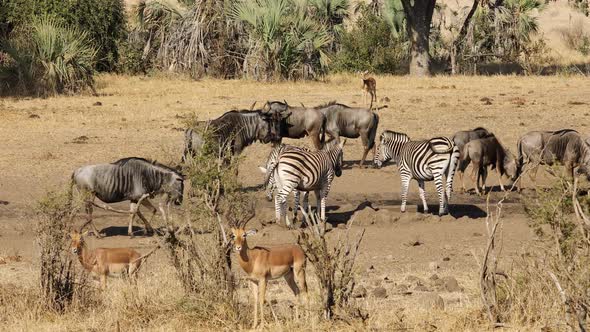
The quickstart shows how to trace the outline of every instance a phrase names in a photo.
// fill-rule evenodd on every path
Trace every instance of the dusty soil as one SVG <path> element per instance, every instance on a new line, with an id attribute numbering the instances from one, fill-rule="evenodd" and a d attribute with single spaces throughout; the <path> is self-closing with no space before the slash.
<path id="1" fill-rule="evenodd" d="M 141 156 L 167 163 L 177 163 L 182 147 L 183 118 L 193 112 L 201 119 L 213 118 L 232 108 L 249 108 L 253 101 L 286 100 L 293 104 L 315 105 L 333 100 L 352 105 L 363 103 L 359 79 L 352 76 L 333 76 L 326 82 L 264 84 L 253 82 L 104 76 L 99 79 L 99 96 L 60 97 L 44 99 L 0 99 L 0 256 L 22 256 L 22 261 L 0 264 L 0 284 L 33 284 L 36 270 L 34 239 L 35 218 L 30 209 L 46 191 L 63 188 L 68 182 L 71 172 L 80 165 L 109 162 L 126 156 Z M 485 199 L 469 193 L 455 193 L 451 201 L 451 216 L 441 217 L 417 212 L 416 206 L 419 202 L 416 182 L 411 183 L 408 213 L 399 213 L 399 176 L 395 166 L 360 169 L 356 164 L 362 153 L 360 140 L 349 140 L 345 149 L 346 171 L 334 181 L 328 201 L 328 218 L 334 229 L 329 233 L 331 238 L 343 235 L 346 231 L 342 224 L 353 218 L 351 234 L 366 229 L 358 265 L 360 282 L 368 291 L 367 303 L 392 312 L 401 308 L 408 311 L 420 308 L 419 299 L 423 294 L 438 293 L 444 298 L 446 310 L 470 310 L 479 306 L 477 283 L 477 260 L 486 242 Z M 416 79 L 396 77 L 377 77 L 379 99 L 389 97 L 388 108 L 380 110 L 379 133 L 386 129 L 404 132 L 416 139 L 451 134 L 458 130 L 482 126 L 491 130 L 514 152 L 518 136 L 530 130 L 573 128 L 585 133 L 590 120 L 588 79 L 574 77 L 481 77 Z M 505 264 L 509 264 L 509 258 L 534 241 L 518 194 L 512 192 L 504 204 L 503 255 Z M 245 150 L 240 175 L 243 185 L 260 197 L 258 221 L 273 219 L 273 208 L 264 198 L 261 188 L 262 177 L 256 167 L 264 162 L 270 146 L 255 144 Z M 151 245 L 151 240 L 140 236 L 132 239 L 123 236 L 127 217 L 98 211 L 97 224 L 111 235 L 102 240 L 89 239 L 90 246 L 131 246 L 146 252 Z M 294 241 L 296 233 L 276 226 L 262 228 L 262 235 L 252 238 L 252 244 L 268 244 Z M 434 275 L 456 277 L 460 288 L 449 292 L 428 278 Z M 163 253 L 158 253 L 142 273 L 150 275 L 167 264 Z M 432 184 L 427 184 L 431 211 L 436 211 L 437 199 Z M 373 289 L 383 286 L 388 298 L 373 298 Z M 285 286 L 281 282 L 273 284 L 269 291 L 270 297 Z M 489 201 L 497 202 L 504 194 L 494 190 Z M 288 143 L 311 145 L 308 138 Z M 490 185 L 497 185 L 497 178 L 493 174 L 488 180 Z M 547 183 L 546 176 L 540 173 L 539 184 Z M 409 275 L 421 278 L 419 288 Z"/>

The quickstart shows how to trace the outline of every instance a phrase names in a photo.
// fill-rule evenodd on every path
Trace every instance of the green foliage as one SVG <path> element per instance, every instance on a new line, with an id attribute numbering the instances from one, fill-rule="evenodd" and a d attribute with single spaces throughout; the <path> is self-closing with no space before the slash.
<path id="1" fill-rule="evenodd" d="M 44 96 L 70 92 L 76 92 L 88 87 L 93 88 L 93 81 L 94 68 L 97 51 L 92 45 L 87 32 L 65 26 L 51 18 L 46 17 L 33 21 L 30 31 L 22 34 L 1 45 L 0 51 L 5 52 L 12 60 L 0 68 L 0 82 L 5 83 L 0 87 L 0 91 L 21 94 L 31 94 Z"/>
<path id="2" fill-rule="evenodd" d="M 369 7 L 363 7 L 355 27 L 343 35 L 342 40 L 341 50 L 336 57 L 333 68 L 337 71 L 354 71 L 367 70 L 377 73 L 402 73 L 406 71 L 407 64 L 409 60 L 408 53 L 409 44 L 405 33 L 405 29 L 394 32 L 391 19 L 378 16 L 371 11 Z"/>
<path id="3" fill-rule="evenodd" d="M 25 31 L 36 18 L 50 16 L 57 22 L 64 25 L 77 27 L 80 31 L 84 31 L 93 42 L 98 50 L 97 56 L 96 69 L 102 71 L 113 70 L 119 57 L 118 44 L 126 37 L 125 14 L 123 0 L 4 0 L 0 6 L 0 38 L 6 38 L 9 32 L 14 28 Z M 6 34 L 2 36 L 2 29 L 6 30 Z"/>
<path id="4" fill-rule="evenodd" d="M 244 70 L 255 78 L 263 80 L 311 78 L 315 78 L 323 74 L 327 71 L 330 60 L 328 54 L 333 38 L 325 25 L 316 17 L 312 15 L 310 3 L 306 0 L 293 1 L 289 0 L 245 0 L 234 4 L 231 13 L 231 17 L 247 26 L 246 30 L 249 37 L 249 48 Z"/>

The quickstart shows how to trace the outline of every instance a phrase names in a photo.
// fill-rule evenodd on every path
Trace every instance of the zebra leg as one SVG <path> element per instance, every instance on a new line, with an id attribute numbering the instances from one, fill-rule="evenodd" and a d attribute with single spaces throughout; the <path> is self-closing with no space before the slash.
<path id="1" fill-rule="evenodd" d="M 308 214 L 310 213 L 309 208 L 309 192 L 305 191 L 304 193 L 303 191 L 303 200 L 302 207 L 303 205 L 303 210 Z M 309 223 L 307 222 L 309 221 L 305 220 L 306 224 Z M 305 218 L 305 216 L 303 217 Z"/>
<path id="2" fill-rule="evenodd" d="M 446 202 L 445 198 L 446 198 L 443 186 L 443 181 L 442 174 L 433 174 L 434 176 L 434 181 L 439 199 L 439 216 L 441 216 L 447 213 L 448 212 L 446 208 Z"/>
<path id="3" fill-rule="evenodd" d="M 401 196 L 402 200 L 401 205 L 401 211 L 403 214 L 406 210 L 407 194 L 408 196 L 409 184 L 411 178 L 408 173 L 408 175 L 401 175 L 401 191 L 402 189 Z"/>
<path id="4" fill-rule="evenodd" d="M 275 200 L 275 209 L 278 209 L 279 213 L 279 217 L 276 223 L 280 224 L 280 220 L 285 220 L 285 225 L 290 228 L 292 223 L 286 215 L 287 205 L 287 198 L 290 192 L 295 188 L 287 186 L 283 186 L 277 194 Z"/>
<path id="5" fill-rule="evenodd" d="M 300 202 L 300 192 L 299 190 L 295 190 L 294 195 L 294 200 L 293 219 L 293 223 L 296 223 L 298 220 L 298 213 Z"/>
<path id="6" fill-rule="evenodd" d="M 319 216 L 321 220 L 321 191 L 319 190 L 315 190 L 314 192 L 316 199 L 316 214 L 318 218 Z"/>
<path id="7" fill-rule="evenodd" d="M 425 214 L 428 213 L 428 207 L 426 199 L 425 188 L 425 184 L 423 180 L 418 180 L 419 192 L 419 194 L 423 204 L 423 211 Z"/>

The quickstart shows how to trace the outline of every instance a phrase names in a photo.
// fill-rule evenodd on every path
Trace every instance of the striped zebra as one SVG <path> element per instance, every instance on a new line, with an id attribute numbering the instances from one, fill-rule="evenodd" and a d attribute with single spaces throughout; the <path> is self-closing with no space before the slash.
<path id="1" fill-rule="evenodd" d="M 375 156 L 375 165 L 380 168 L 384 162 L 393 159 L 398 165 L 401 178 L 402 190 L 402 199 L 401 212 L 405 212 L 409 183 L 412 178 L 417 180 L 419 187 L 419 192 L 424 208 L 424 213 L 429 212 L 425 197 L 424 182 L 434 180 L 439 198 L 439 215 L 448 214 L 448 201 L 451 195 L 453 177 L 460 154 L 458 149 L 451 140 L 445 137 L 438 137 L 421 141 L 411 141 L 406 134 L 389 131 L 384 131 L 380 138 L 380 146 Z M 446 193 L 443 189 L 443 175 L 446 175 Z"/>
<path id="2" fill-rule="evenodd" d="M 295 190 L 296 204 L 298 205 L 298 191 L 308 192 L 314 190 L 317 200 L 317 204 L 321 221 L 325 223 L 325 204 L 334 176 L 340 177 L 342 172 L 343 153 L 342 148 L 345 142 L 338 143 L 334 139 L 331 144 L 326 144 L 321 151 L 309 151 L 297 148 L 283 148 L 283 151 L 278 153 L 278 161 L 269 168 L 260 168 L 267 176 L 267 198 L 272 195 L 272 183 L 276 187 L 275 204 L 276 219 L 277 223 L 284 219 L 287 226 L 291 227 L 291 222 L 286 216 L 286 201 L 289 194 Z M 307 210 L 307 199 L 304 199 L 304 209 Z M 269 182 L 271 188 L 269 193 Z"/>
<path id="3" fill-rule="evenodd" d="M 304 147 L 293 146 L 293 145 L 281 144 L 273 148 L 267 159 L 265 167 L 258 167 L 265 174 L 265 178 L 264 180 L 266 197 L 268 201 L 272 201 L 276 187 L 275 172 L 265 172 L 270 169 L 275 170 L 278 162 L 280 154 L 286 151 L 303 151 L 310 152 L 312 151 Z M 294 195 L 294 220 L 297 220 L 300 201 L 300 196 L 301 192 L 299 190 L 295 190 Z M 308 202 L 308 192 L 303 191 L 304 203 L 304 207 L 307 212 Z"/>

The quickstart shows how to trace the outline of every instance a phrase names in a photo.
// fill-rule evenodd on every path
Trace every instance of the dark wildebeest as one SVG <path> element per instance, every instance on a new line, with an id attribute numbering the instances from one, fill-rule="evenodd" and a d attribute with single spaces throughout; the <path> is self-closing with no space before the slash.
<path id="1" fill-rule="evenodd" d="M 529 175 L 531 179 L 534 183 L 536 176 L 538 165 L 542 163 L 541 156 L 549 140 L 552 135 L 557 135 L 556 137 L 570 132 L 577 133 L 577 131 L 570 129 L 563 129 L 556 131 L 532 131 L 521 136 L 517 144 L 518 162 L 518 166 L 520 170 L 523 170 L 525 165 L 533 165 L 532 169 Z"/>
<path id="2" fill-rule="evenodd" d="M 133 237 L 132 225 L 136 213 L 145 224 L 145 233 L 152 233 L 153 229 L 147 220 L 139 210 L 140 205 L 150 208 L 154 215 L 157 210 L 148 199 L 158 195 L 163 195 L 163 200 L 159 205 L 159 209 L 166 221 L 170 205 L 173 202 L 178 205 L 182 203 L 183 196 L 184 178 L 178 171 L 162 164 L 141 158 L 132 157 L 119 160 L 109 164 L 103 164 L 89 165 L 78 168 L 72 175 L 72 183 L 84 194 L 91 195 L 86 201 L 87 222 L 81 227 L 80 231 L 90 223 L 97 237 L 101 235 L 92 221 L 92 208 L 95 206 L 112 211 L 131 214 L 129 222 L 128 235 Z M 99 205 L 94 202 L 95 196 L 105 203 L 115 203 L 129 200 L 131 204 L 129 212 L 116 210 L 105 205 Z M 168 211 L 163 210 L 165 202 Z"/>
<path id="3" fill-rule="evenodd" d="M 340 137 L 351 138 L 356 138 L 361 137 L 364 150 L 359 166 L 362 167 L 367 155 L 370 150 L 373 150 L 373 157 L 375 154 L 375 141 L 379 120 L 379 116 L 370 110 L 365 108 L 353 108 L 333 101 L 329 103 L 315 107 L 322 112 L 326 118 L 326 133 L 338 142 Z"/>
<path id="4" fill-rule="evenodd" d="M 326 117 L 318 110 L 313 108 L 299 107 L 293 107 L 287 104 L 287 102 L 269 101 L 264 105 L 263 110 L 270 113 L 276 113 L 281 114 L 280 139 L 284 137 L 291 138 L 302 138 L 309 135 L 313 143 L 313 146 L 318 150 L 322 149 L 325 139 L 325 135 Z"/>
<path id="5" fill-rule="evenodd" d="M 202 132 L 198 129 L 209 130 L 213 139 L 215 139 L 221 148 L 228 147 L 231 151 L 231 156 L 239 155 L 243 149 L 258 140 L 263 143 L 276 142 L 280 140 L 280 129 L 281 121 L 279 113 L 271 113 L 258 110 L 243 110 L 239 111 L 233 110 L 224 114 L 218 118 L 210 121 L 202 121 L 198 123 L 198 128 L 188 128 L 185 133 L 184 151 L 182 161 L 185 162 L 188 156 L 198 152 L 204 143 Z"/>
<path id="6" fill-rule="evenodd" d="M 508 149 L 504 148 L 492 133 L 483 138 L 472 140 L 465 144 L 460 154 L 459 171 L 464 172 L 470 162 L 473 164 L 471 177 L 475 184 L 476 193 L 481 195 L 479 183 L 481 177 L 483 192 L 485 193 L 486 189 L 485 187 L 487 175 L 487 167 L 490 166 L 496 170 L 501 190 L 505 190 L 501 177 L 506 174 L 514 183 L 518 176 L 518 169 L 516 160 L 514 156 Z"/>
<path id="7" fill-rule="evenodd" d="M 574 178 L 574 168 L 578 168 L 577 174 L 585 174 L 590 181 L 590 146 L 587 142 L 578 132 L 571 130 L 566 131 L 559 131 L 549 136 L 545 146 L 542 151 L 540 162 L 546 165 L 553 165 L 556 161 L 565 166 L 565 175 L 571 178 Z"/>
<path id="8" fill-rule="evenodd" d="M 477 139 L 482 138 L 490 134 L 488 130 L 482 127 L 478 127 L 471 130 L 458 131 L 454 134 L 452 138 L 454 143 L 458 148 L 461 152 L 463 148 L 469 141 Z M 461 180 L 462 188 L 465 188 L 464 181 L 464 172 L 458 169 L 458 174 Z"/>

